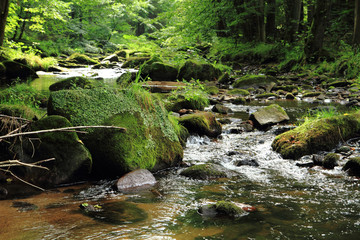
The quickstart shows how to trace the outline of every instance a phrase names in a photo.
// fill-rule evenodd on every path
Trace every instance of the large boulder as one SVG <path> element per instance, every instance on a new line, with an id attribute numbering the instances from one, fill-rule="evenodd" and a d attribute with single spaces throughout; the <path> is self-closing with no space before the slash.
<path id="1" fill-rule="evenodd" d="M 281 154 L 283 158 L 293 159 L 297 159 L 303 156 L 313 154 L 319 151 L 330 151 L 341 141 L 345 141 L 355 136 L 357 136 L 360 130 L 360 113 L 359 111 L 355 113 L 309 121 L 298 127 L 277 136 L 272 143 L 272 148 L 277 152 Z"/>
<path id="2" fill-rule="evenodd" d="M 150 187 L 156 184 L 156 180 L 152 173 L 149 171 L 145 169 L 138 169 L 126 174 L 119 179 L 118 180 L 116 184 L 118 190 L 121 191 L 129 191 L 137 189 L 142 189 L 146 187 Z"/>
<path id="3" fill-rule="evenodd" d="M 88 56 L 84 54 L 78 53 L 74 53 L 66 59 L 67 62 L 81 64 L 90 65 L 94 65 L 100 63 L 97 60 L 93 59 Z"/>
<path id="4" fill-rule="evenodd" d="M 56 91 L 69 89 L 84 88 L 93 88 L 93 82 L 90 80 L 84 77 L 71 77 L 59 81 L 51 85 L 50 84 L 49 90 L 52 91 Z"/>
<path id="5" fill-rule="evenodd" d="M 178 78 L 180 80 L 184 79 L 186 80 L 197 79 L 201 81 L 213 81 L 218 80 L 222 73 L 219 69 L 208 63 L 198 63 L 189 60 L 180 68 Z"/>
<path id="6" fill-rule="evenodd" d="M 272 104 L 261 109 L 252 114 L 251 114 L 249 119 L 253 121 L 255 127 L 260 128 L 265 128 L 273 125 L 279 123 L 290 120 L 289 119 L 289 117 L 282 107 L 276 104 Z"/>
<path id="7" fill-rule="evenodd" d="M 272 88 L 276 85 L 277 81 L 274 77 L 270 76 L 262 75 L 246 75 L 239 78 L 234 82 L 233 87 L 236 88 L 244 89 L 253 88 L 257 89 L 258 88 L 262 88 L 269 92 Z"/>
<path id="8" fill-rule="evenodd" d="M 347 161 L 347 162 L 343 168 L 343 169 L 341 170 L 346 171 L 351 175 L 355 175 L 354 176 L 360 177 L 360 157 L 354 157 Z"/>
<path id="9" fill-rule="evenodd" d="M 124 64 L 123 63 L 122 68 L 139 68 L 142 64 L 150 59 L 149 57 L 130 57 L 132 58 L 128 58 Z"/>
<path id="10" fill-rule="evenodd" d="M 27 180 L 39 185 L 50 186 L 82 180 L 86 179 L 90 173 L 92 165 L 92 158 L 89 151 L 79 139 L 75 132 L 48 132 L 35 135 L 32 138 L 28 138 L 20 144 L 16 145 L 17 152 L 20 160 L 26 163 L 33 163 L 46 159 L 55 158 L 55 160 L 44 163 L 40 165 L 47 167 L 49 170 L 34 168 L 23 168 L 22 173 Z M 73 125 L 64 117 L 53 115 L 35 122 L 31 126 L 33 131 L 59 128 L 70 127 Z"/>
<path id="11" fill-rule="evenodd" d="M 74 125 L 104 125 L 124 127 L 128 130 L 124 132 L 108 129 L 99 129 L 89 130 L 89 134 L 82 136 L 82 140 L 89 149 L 93 157 L 93 168 L 95 176 L 104 177 L 113 177 L 125 174 L 133 170 L 141 168 L 155 171 L 164 168 L 177 165 L 181 161 L 183 154 L 183 150 L 176 132 L 168 117 L 168 114 L 159 101 L 153 100 L 148 92 L 140 92 L 132 90 L 117 91 L 113 89 L 101 88 L 96 89 L 76 90 L 65 90 L 53 92 L 50 97 L 48 107 L 48 115 L 57 114 L 67 117 Z"/>
<path id="12" fill-rule="evenodd" d="M 2 81 L 1 84 L 10 84 L 12 79 L 14 79 L 18 78 L 22 80 L 28 80 L 28 78 L 34 78 L 38 77 L 35 71 L 28 66 L 24 64 L 9 60 L 2 62 L 2 70 L 4 73 L 6 81 Z M 4 71 L 5 68 L 5 73 Z"/>
<path id="13" fill-rule="evenodd" d="M 179 119 L 179 123 L 189 130 L 189 132 L 194 134 L 205 135 L 211 137 L 216 137 L 220 135 L 222 131 L 222 127 L 220 123 L 218 122 L 213 114 L 209 112 L 199 112 L 198 113 L 182 115 Z"/>
<path id="14" fill-rule="evenodd" d="M 143 66 L 141 72 L 142 77 L 148 77 L 153 81 L 176 81 L 178 73 L 178 69 L 176 67 L 160 62 L 153 62 L 148 63 L 146 62 Z"/>

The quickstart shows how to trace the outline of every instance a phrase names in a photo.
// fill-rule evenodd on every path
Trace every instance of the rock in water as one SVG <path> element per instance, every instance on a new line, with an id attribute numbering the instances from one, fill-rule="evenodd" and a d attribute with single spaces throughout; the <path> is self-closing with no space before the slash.
<path id="1" fill-rule="evenodd" d="M 156 184 L 156 180 L 152 173 L 149 171 L 145 169 L 139 169 L 131 172 L 127 174 L 120 178 L 117 182 L 117 189 L 120 191 L 132 190 L 135 188 L 140 188 L 150 186 Z"/>
<path id="2" fill-rule="evenodd" d="M 265 128 L 282 122 L 287 121 L 290 119 L 286 112 L 285 112 L 283 108 L 276 104 L 271 105 L 263 108 L 259 110 L 252 114 L 251 114 L 250 118 L 254 123 L 255 127 L 260 128 Z"/>

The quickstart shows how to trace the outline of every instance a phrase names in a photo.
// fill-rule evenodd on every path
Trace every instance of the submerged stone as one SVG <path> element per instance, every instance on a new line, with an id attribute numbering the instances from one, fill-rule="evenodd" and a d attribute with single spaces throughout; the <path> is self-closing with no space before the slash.
<path id="1" fill-rule="evenodd" d="M 155 183 L 156 185 L 156 180 L 152 173 L 149 171 L 145 169 L 138 169 L 126 174 L 126 175 L 122 176 L 117 182 L 117 188 L 119 191 L 123 191 L 134 190 L 138 188 L 141 188 L 153 186 Z"/>
<path id="2" fill-rule="evenodd" d="M 135 223 L 136 222 L 143 221 L 147 219 L 148 215 L 145 211 L 141 209 L 134 204 L 127 202 L 114 202 L 110 203 L 106 203 L 102 205 L 92 205 L 87 203 L 80 205 L 81 211 L 84 215 L 88 216 L 94 219 L 94 220 L 109 224 L 119 225 Z"/>
<path id="3" fill-rule="evenodd" d="M 219 201 L 217 202 L 218 203 L 205 205 L 200 208 L 198 212 L 203 216 L 208 218 L 211 217 L 226 217 L 233 218 L 237 219 L 248 214 L 248 212 L 256 211 L 255 210 L 255 208 L 249 205 L 238 203 L 231 202 L 227 201 Z"/>
<path id="4" fill-rule="evenodd" d="M 16 208 L 19 210 L 17 211 L 24 212 L 33 211 L 39 209 L 37 208 L 39 207 L 34 204 L 22 201 L 15 201 L 12 203 L 12 207 Z"/>

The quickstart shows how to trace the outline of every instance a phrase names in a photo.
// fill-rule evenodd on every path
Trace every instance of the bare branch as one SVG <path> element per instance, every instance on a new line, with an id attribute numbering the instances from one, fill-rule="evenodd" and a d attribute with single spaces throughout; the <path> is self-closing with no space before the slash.
<path id="1" fill-rule="evenodd" d="M 35 134 L 45 133 L 54 132 L 68 131 L 71 130 L 79 129 L 98 128 L 113 129 L 117 129 L 121 131 L 121 132 L 125 132 L 127 131 L 126 128 L 119 127 L 113 126 L 78 126 L 74 127 L 70 127 L 53 129 L 43 130 L 29 132 L 17 133 L 8 135 L 0 136 L 0 140 L 2 139 L 15 137 L 20 136 Z"/>
<path id="2" fill-rule="evenodd" d="M 55 160 L 55 158 L 52 158 L 43 160 L 33 163 L 25 163 L 18 160 L 9 160 L 0 162 L 0 168 L 12 167 L 19 166 L 33 167 L 42 169 L 49 170 L 47 167 L 39 166 L 38 164 L 45 162 L 51 161 Z"/>
<path id="3" fill-rule="evenodd" d="M 18 120 L 26 121 L 27 122 L 32 122 L 29 120 L 24 118 L 11 116 L 2 114 L 0 114 L 0 118 L 8 118 Z"/>

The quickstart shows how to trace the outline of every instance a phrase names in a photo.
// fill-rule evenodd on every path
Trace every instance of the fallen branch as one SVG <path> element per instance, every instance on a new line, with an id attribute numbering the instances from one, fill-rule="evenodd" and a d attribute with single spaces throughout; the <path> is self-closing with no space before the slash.
<path id="1" fill-rule="evenodd" d="M 50 170 L 46 167 L 40 166 L 38 164 L 55 160 L 55 158 L 52 158 L 43 160 L 33 163 L 25 163 L 18 160 L 9 160 L 0 162 L 0 168 L 6 168 L 10 167 L 21 166 L 32 167 L 39 168 L 47 170 Z"/>
<path id="2" fill-rule="evenodd" d="M 80 129 L 96 128 L 115 129 L 122 131 L 120 132 L 125 132 L 127 131 L 126 128 L 119 127 L 113 126 L 77 126 L 75 127 L 70 127 L 53 129 L 43 130 L 27 132 L 11 134 L 9 136 L 9 134 L 2 136 L 0 136 L 0 139 L 10 138 L 20 136 L 36 134 L 53 132 L 57 132 L 73 130 Z"/>
<path id="3" fill-rule="evenodd" d="M 0 118 L 8 118 L 18 120 L 26 121 L 27 122 L 32 122 L 29 120 L 24 118 L 11 116 L 2 114 L 0 114 Z"/>

